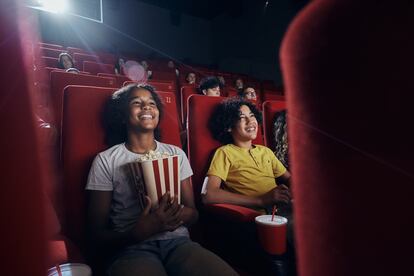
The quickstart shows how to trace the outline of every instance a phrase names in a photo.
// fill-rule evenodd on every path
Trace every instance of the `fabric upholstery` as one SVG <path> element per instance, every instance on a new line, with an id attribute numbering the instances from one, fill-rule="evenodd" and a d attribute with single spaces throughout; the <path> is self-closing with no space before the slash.
<path id="1" fill-rule="evenodd" d="M 410 130 L 413 118 L 414 84 L 412 74 L 412 67 L 414 63 L 414 3 L 410 1 L 372 0 L 360 1 L 322 0 L 311 2 L 291 24 L 282 45 L 281 52 L 282 68 L 287 100 L 290 150 L 293 173 L 293 189 L 295 200 L 295 227 L 299 272 L 301 276 L 332 275 L 414 275 L 412 262 L 414 235 L 412 196 L 414 192 L 414 135 Z"/>
<path id="2" fill-rule="evenodd" d="M 83 64 L 83 71 L 88 72 L 94 75 L 98 74 L 99 73 L 114 73 L 114 65 L 112 64 L 99 63 L 91 61 L 84 61 Z"/>

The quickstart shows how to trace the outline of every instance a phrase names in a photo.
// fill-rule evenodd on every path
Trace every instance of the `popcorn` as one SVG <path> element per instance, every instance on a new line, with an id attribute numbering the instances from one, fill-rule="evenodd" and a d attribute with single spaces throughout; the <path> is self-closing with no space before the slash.
<path id="1" fill-rule="evenodd" d="M 170 195 L 178 197 L 178 203 L 180 203 L 181 189 L 179 155 L 171 155 L 166 152 L 162 152 L 151 151 L 143 155 L 136 161 L 129 164 L 130 169 L 137 191 L 139 203 L 141 207 L 145 206 L 145 200 L 144 195 L 150 196 L 153 208 L 158 206 L 159 199 L 167 192 L 170 192 Z"/>
<path id="2" fill-rule="evenodd" d="M 149 152 L 139 157 L 137 161 L 139 162 L 146 161 L 150 161 L 152 160 L 166 158 L 170 156 L 171 155 L 167 152 L 163 152 L 163 153 L 150 150 Z"/>

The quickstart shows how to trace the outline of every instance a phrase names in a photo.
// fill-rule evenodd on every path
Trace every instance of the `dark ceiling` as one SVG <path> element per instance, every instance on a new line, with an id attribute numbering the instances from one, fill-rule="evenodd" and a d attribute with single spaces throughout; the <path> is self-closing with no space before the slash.
<path id="1" fill-rule="evenodd" d="M 225 13 L 235 17 L 242 13 L 243 5 L 243 0 L 135 0 L 160 7 L 169 10 L 174 13 L 180 14 L 181 13 L 210 20 L 221 14 Z"/>

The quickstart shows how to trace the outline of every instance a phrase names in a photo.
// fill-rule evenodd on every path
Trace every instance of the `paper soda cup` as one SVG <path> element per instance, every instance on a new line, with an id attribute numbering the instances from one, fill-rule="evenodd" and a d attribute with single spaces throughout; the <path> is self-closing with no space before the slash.
<path id="1" fill-rule="evenodd" d="M 179 155 L 170 156 L 151 160 L 139 161 L 131 163 L 130 167 L 134 176 L 135 182 L 142 206 L 145 206 L 145 201 L 142 196 L 147 195 L 151 200 L 153 208 L 158 206 L 158 203 L 161 198 L 166 192 L 170 192 L 171 197 L 176 196 L 180 205 L 181 201 L 180 198 L 181 194 L 179 158 Z"/>
<path id="2" fill-rule="evenodd" d="M 258 238 L 263 249 L 268 253 L 274 255 L 280 255 L 286 253 L 287 231 L 287 224 L 288 220 L 284 217 L 275 215 L 272 222 L 272 215 L 262 215 L 255 218 L 257 229 Z"/>
<path id="3" fill-rule="evenodd" d="M 65 264 L 61 264 L 49 269 L 48 272 L 47 276 L 60 276 L 58 275 L 65 276 L 92 276 L 92 271 L 90 267 L 88 265 L 79 263 L 67 263 Z"/>

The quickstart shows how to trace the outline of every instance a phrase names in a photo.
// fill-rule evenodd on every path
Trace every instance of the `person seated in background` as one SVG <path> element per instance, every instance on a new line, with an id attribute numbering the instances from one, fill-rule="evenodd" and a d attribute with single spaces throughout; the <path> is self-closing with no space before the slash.
<path id="1" fill-rule="evenodd" d="M 238 90 L 238 95 L 242 98 L 249 101 L 255 101 L 257 100 L 257 96 L 254 87 L 251 85 L 248 84 L 245 86 L 240 90 Z"/>
<path id="2" fill-rule="evenodd" d="M 194 72 L 191 72 L 187 73 L 187 74 L 185 79 L 187 83 L 187 84 L 191 85 L 195 85 L 196 81 L 196 74 Z"/>
<path id="3" fill-rule="evenodd" d="M 125 60 L 123 58 L 119 57 L 116 62 L 114 68 L 115 74 L 118 75 L 123 75 L 124 73 L 124 68 Z"/>
<path id="4" fill-rule="evenodd" d="M 286 110 L 282 110 L 284 111 L 277 112 L 275 115 L 274 120 L 274 125 L 273 129 L 274 131 L 275 147 L 274 152 L 276 156 L 282 163 L 286 168 L 289 168 L 288 147 L 287 129 L 286 114 Z"/>
<path id="5" fill-rule="evenodd" d="M 76 74 L 80 74 L 80 71 L 76 68 L 75 68 L 71 67 L 73 68 L 68 68 L 65 72 Z"/>
<path id="6" fill-rule="evenodd" d="M 244 85 L 244 83 L 242 79 L 241 78 L 237 78 L 236 80 L 235 78 L 234 85 L 236 90 L 239 90 L 243 89 Z"/>
<path id="7" fill-rule="evenodd" d="M 168 68 L 169 68 L 175 71 L 176 76 L 178 77 L 179 75 L 179 71 L 176 67 L 175 63 L 171 60 L 169 60 L 167 64 Z"/>
<path id="8" fill-rule="evenodd" d="M 74 64 L 73 60 L 70 54 L 66 53 L 60 53 L 58 59 L 58 68 L 63 69 L 67 69 L 75 67 Z"/>
<path id="9" fill-rule="evenodd" d="M 201 275 L 237 275 L 228 264 L 211 252 L 190 240 L 187 228 L 197 220 L 198 213 L 195 207 L 191 182 L 192 169 L 184 152 L 178 147 L 157 141 L 159 121 L 163 114 L 163 105 L 159 96 L 151 86 L 144 84 L 131 84 L 115 92 L 107 104 L 105 115 L 109 143 L 114 146 L 98 154 L 93 162 L 89 174 L 86 189 L 90 191 L 88 214 L 88 222 L 91 238 L 98 253 L 108 249 L 111 254 L 108 270 L 108 275 Z M 181 195 L 181 204 L 178 204 L 178 198 L 167 193 L 163 194 L 157 207 L 151 207 L 151 199 L 147 196 L 140 202 L 134 175 L 126 168 L 129 164 L 150 151 L 155 151 L 179 156 Z"/>
<path id="10" fill-rule="evenodd" d="M 217 76 L 217 77 L 222 84 L 223 88 L 225 85 L 225 80 L 223 76 Z"/>
<path id="11" fill-rule="evenodd" d="M 220 95 L 220 89 L 223 87 L 222 84 L 217 77 L 213 76 L 209 76 L 204 78 L 200 81 L 200 83 L 199 90 L 201 94 L 203 94 L 207 96 L 214 96 L 219 97 Z"/>
<path id="12" fill-rule="evenodd" d="M 146 60 L 142 60 L 140 64 L 141 64 L 141 65 L 144 69 L 146 73 L 146 79 L 148 79 L 148 80 L 152 78 L 152 72 L 153 71 L 149 70 L 149 65 L 147 61 Z"/>

